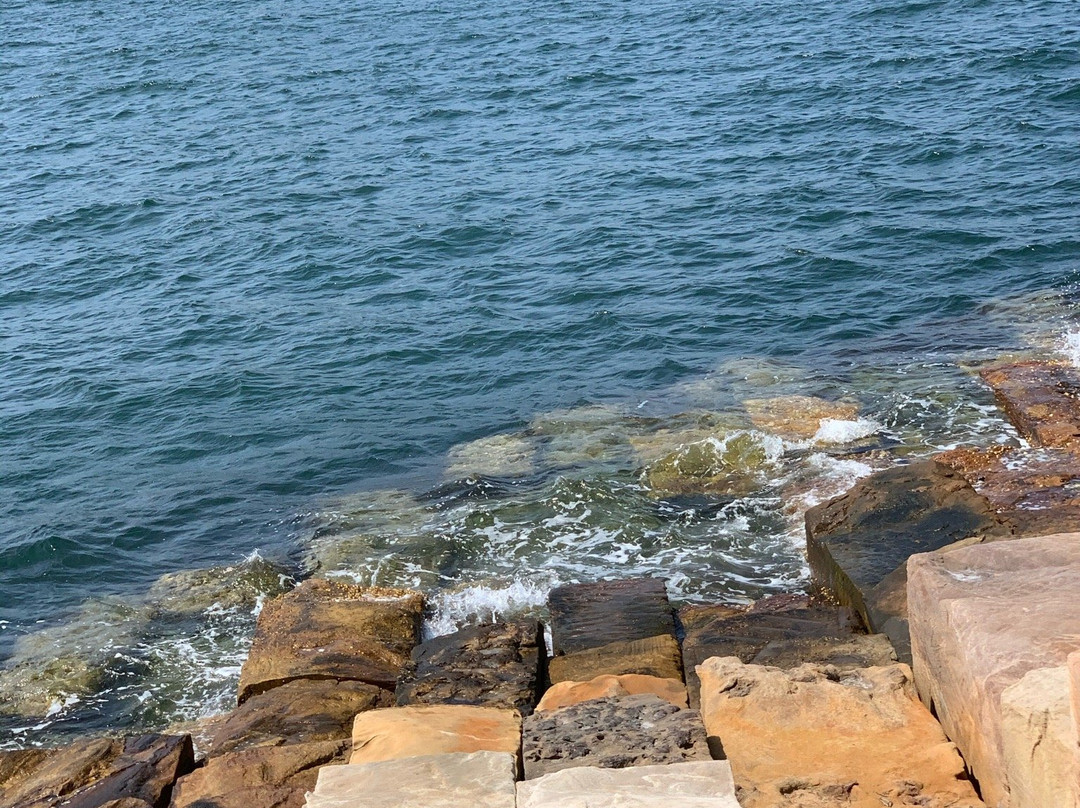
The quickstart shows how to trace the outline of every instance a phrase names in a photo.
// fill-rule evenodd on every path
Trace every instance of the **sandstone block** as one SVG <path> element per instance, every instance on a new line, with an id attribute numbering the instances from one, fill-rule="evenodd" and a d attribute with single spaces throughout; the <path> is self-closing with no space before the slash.
<path id="1" fill-rule="evenodd" d="M 1067 666 L 1069 673 L 1069 680 L 1071 703 L 1071 709 L 1073 720 L 1078 732 L 1078 742 L 1080 742 L 1080 650 L 1067 655 Z"/>
<path id="2" fill-rule="evenodd" d="M 203 766 L 177 781 L 170 808 L 290 808 L 299 808 L 304 805 L 305 793 L 314 787 L 320 767 L 335 763 L 343 763 L 349 751 L 349 741 L 325 741 L 276 747 L 261 747 L 231 752 L 210 758 Z"/>
<path id="3" fill-rule="evenodd" d="M 521 742 L 521 718 L 514 710 L 468 705 L 414 705 L 365 712 L 357 716 L 353 727 L 351 764 L 357 764 L 444 753 L 468 753 L 480 751 L 502 752 L 517 755 Z"/>
<path id="4" fill-rule="evenodd" d="M 529 623 L 501 623 L 472 627 L 422 643 L 413 650 L 410 663 L 398 684 L 396 694 L 398 705 L 417 704 L 469 704 L 516 709 L 524 716 L 532 712 L 546 674 L 547 656 L 541 623 L 534 621 Z"/>
<path id="5" fill-rule="evenodd" d="M 682 680 L 683 673 L 681 652 L 677 640 L 669 634 L 638 640 L 615 642 L 595 648 L 550 658 L 548 674 L 552 684 L 567 681 L 587 681 L 600 675 L 612 675 L 635 674 Z"/>
<path id="6" fill-rule="evenodd" d="M 836 596 L 840 603 L 852 608 L 870 631 L 888 633 L 904 660 L 907 643 L 905 561 L 912 553 L 927 552 L 973 536 L 1009 536 L 1011 530 L 1001 524 L 989 502 L 972 488 L 960 473 L 931 460 L 888 469 L 859 481 L 848 493 L 806 511 L 807 555 L 815 582 Z"/>
<path id="7" fill-rule="evenodd" d="M 656 578 L 638 578 L 561 586 L 551 590 L 548 598 L 554 655 L 569 654 L 599 647 L 615 642 L 644 639 L 666 634 L 674 637 L 676 632 L 673 610 L 668 600 L 664 580 Z"/>
<path id="8" fill-rule="evenodd" d="M 423 599 L 419 593 L 396 589 L 364 588 L 338 581 L 310 579 L 288 593 L 267 603 L 260 614 L 250 654 L 242 669 L 239 687 L 239 702 L 290 681 L 301 678 L 355 680 L 393 689 L 412 649 L 418 642 Z"/>
<path id="9" fill-rule="evenodd" d="M 990 806 L 1008 804 L 1009 788 L 1003 750 L 1001 703 L 1003 691 L 1033 669 L 1066 666 L 1068 654 L 1080 649 L 1080 597 L 1080 534 L 1072 533 L 979 544 L 913 556 L 908 563 L 908 587 L 915 676 L 922 698 L 934 707 L 947 734 L 957 743 Z"/>
<path id="10" fill-rule="evenodd" d="M 329 740 L 340 740 L 350 738 L 355 715 L 368 710 L 392 706 L 393 698 L 389 692 L 377 686 L 355 681 L 297 679 L 250 698 L 230 713 L 214 723 L 214 730 L 206 751 L 212 755 L 259 746 L 273 746 Z"/>
<path id="11" fill-rule="evenodd" d="M 804 595 L 779 595 L 760 600 L 747 609 L 722 606 L 693 606 L 682 609 L 679 616 L 684 628 L 683 654 L 691 707 L 699 704 L 699 684 L 695 667 L 711 657 L 735 656 L 744 662 L 789 668 L 810 662 L 833 665 L 846 669 L 888 664 L 897 661 L 892 645 L 884 635 L 868 635 L 853 633 L 850 611 L 814 601 Z"/>
<path id="12" fill-rule="evenodd" d="M 1049 447 L 1080 446 L 1080 402 L 1077 397 L 1080 386 L 1080 372 L 1067 362 L 1025 361 L 984 369 L 979 375 L 993 390 L 998 401 L 1019 432 L 1034 445 Z"/>
<path id="13" fill-rule="evenodd" d="M 194 760 L 190 735 L 173 736 L 148 734 L 121 739 L 91 739 L 58 749 L 0 752 L 0 805 L 4 808 L 53 808 L 61 803 L 79 808 L 98 808 L 108 803 L 126 800 L 144 802 L 156 808 L 165 808 L 175 780 L 193 770 Z"/>
<path id="14" fill-rule="evenodd" d="M 879 808 L 883 805 L 970 808 L 982 806 L 964 772 L 963 761 L 931 715 L 917 698 L 908 666 L 900 664 L 841 672 L 828 666 L 806 665 L 788 671 L 743 663 L 734 658 L 712 658 L 699 667 L 703 717 L 711 743 L 720 745 L 731 764 L 743 808 L 801 808 L 805 806 L 850 806 L 854 808 Z"/>
<path id="15" fill-rule="evenodd" d="M 323 767 L 314 789 L 307 797 L 307 808 L 402 808 L 409 805 L 419 808 L 515 808 L 515 780 L 516 756 L 506 753 L 482 751 L 470 753 L 455 753 L 370 763 Z"/>
<path id="16" fill-rule="evenodd" d="M 535 713 L 523 722 L 522 753 L 526 780 L 564 769 L 582 766 L 609 768 L 710 759 L 704 728 L 697 711 L 683 710 L 651 693 L 617 698 L 592 700 L 545 713 Z"/>
<path id="17" fill-rule="evenodd" d="M 735 796 L 730 766 L 726 760 L 678 763 L 669 765 L 639 766 L 623 769 L 609 769 L 586 767 L 567 769 L 522 782 L 517 785 L 517 808 L 674 808 L 741 808 Z"/>
<path id="18" fill-rule="evenodd" d="M 1060 667 L 1031 670 L 1020 680 L 1003 691 L 1001 699 L 1003 748 L 1010 808 L 1080 808 L 1080 746 L 1077 741 L 1077 729 L 1071 714 L 1068 667 Z"/>
<path id="19" fill-rule="evenodd" d="M 680 708 L 688 708 L 688 697 L 686 687 L 680 679 L 664 678 L 635 674 L 626 674 L 620 676 L 602 675 L 585 682 L 564 681 L 554 685 L 546 692 L 536 708 L 537 712 L 550 711 L 582 702 L 602 698 L 616 698 L 629 695 L 652 694 Z"/>

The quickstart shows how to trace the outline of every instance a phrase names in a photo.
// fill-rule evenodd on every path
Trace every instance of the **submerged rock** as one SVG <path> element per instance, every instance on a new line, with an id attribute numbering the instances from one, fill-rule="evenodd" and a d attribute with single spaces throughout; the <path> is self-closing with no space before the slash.
<path id="1" fill-rule="evenodd" d="M 146 598 L 157 611 L 187 615 L 201 613 L 211 609 L 254 608 L 261 598 L 280 595 L 292 588 L 294 581 L 287 568 L 256 556 L 239 564 L 213 568 L 188 570 L 162 575 L 150 588 Z"/>
<path id="2" fill-rule="evenodd" d="M 455 479 L 476 475 L 496 477 L 523 477 L 532 474 L 536 468 L 536 449 L 532 441 L 519 435 L 500 434 L 486 437 L 452 447 L 447 454 L 446 478 Z"/>
<path id="3" fill-rule="evenodd" d="M 764 431 L 787 438 L 801 440 L 811 440 L 820 433 L 824 421 L 845 422 L 854 422 L 858 415 L 858 405 L 850 402 L 837 402 L 801 395 L 788 395 L 764 399 L 747 399 L 743 403 L 755 427 Z"/>
<path id="4" fill-rule="evenodd" d="M 559 410 L 536 416 L 529 425 L 529 434 L 540 439 L 544 465 L 550 467 L 571 467 L 625 461 L 632 455 L 631 438 L 640 437 L 652 424 L 654 420 L 626 415 L 614 407 L 602 405 L 592 405 L 566 410 Z"/>
<path id="5" fill-rule="evenodd" d="M 648 466 L 643 476 L 644 483 L 654 492 L 669 495 L 673 494 L 744 495 L 759 490 L 766 480 L 765 471 L 777 464 L 783 453 L 783 445 L 779 439 L 754 432 L 741 431 L 728 434 L 721 438 L 713 437 L 683 445 Z"/>

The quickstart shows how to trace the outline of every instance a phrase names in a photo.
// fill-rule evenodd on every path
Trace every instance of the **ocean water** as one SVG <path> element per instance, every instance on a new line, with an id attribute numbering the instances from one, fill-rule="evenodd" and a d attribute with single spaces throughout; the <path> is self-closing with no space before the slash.
<path id="1" fill-rule="evenodd" d="M 429 633 L 494 615 L 535 614 L 552 584 L 607 576 L 664 574 L 676 600 L 742 600 L 806 584 L 799 523 L 803 510 L 876 468 L 952 445 L 1016 440 L 970 368 L 1007 352 L 1077 358 L 1080 213 L 1080 19 L 1069 2 L 997 0 L 506 3 L 193 0 L 161 7 L 126 0 L 6 0 L 0 13 L 0 746 L 51 742 L 79 732 L 165 726 L 227 708 L 260 602 L 307 574 L 424 588 L 432 604 Z M 844 408 L 817 435 L 781 436 L 748 420 L 746 400 L 815 396 Z M 705 493 L 658 490 L 656 474 L 707 451 L 725 485 Z"/>

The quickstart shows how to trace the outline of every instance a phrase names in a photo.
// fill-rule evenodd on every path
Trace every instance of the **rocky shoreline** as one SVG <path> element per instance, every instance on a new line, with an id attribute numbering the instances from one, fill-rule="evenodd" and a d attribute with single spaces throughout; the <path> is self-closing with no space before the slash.
<path id="1" fill-rule="evenodd" d="M 980 373 L 1024 440 L 1020 447 L 960 448 L 876 473 L 806 513 L 807 552 L 815 590 L 767 597 L 750 605 L 672 606 L 662 578 L 638 578 L 559 586 L 548 597 L 550 639 L 537 620 L 478 625 L 422 642 L 423 594 L 312 577 L 264 605 L 240 679 L 236 709 L 183 733 L 85 740 L 64 748 L 0 751 L 0 808 L 62 806 L 125 808 L 337 808 L 399 806 L 682 806 L 764 808 L 919 806 L 926 808 L 1078 808 L 1080 792 L 1080 372 L 1063 362 L 1023 361 L 985 367 Z M 657 483 L 683 494 L 688 475 L 705 494 L 732 483 L 717 463 L 684 453 L 650 467 Z M 804 432 L 821 428 L 826 414 L 808 411 Z M 753 414 L 766 421 L 776 414 L 763 404 Z M 686 474 L 695 461 L 709 473 Z"/>

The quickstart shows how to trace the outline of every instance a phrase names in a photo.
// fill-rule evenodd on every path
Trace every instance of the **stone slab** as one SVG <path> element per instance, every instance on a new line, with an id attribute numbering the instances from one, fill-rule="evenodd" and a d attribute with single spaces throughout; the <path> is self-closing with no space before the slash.
<path id="1" fill-rule="evenodd" d="M 549 711 L 595 699 L 647 694 L 655 695 L 680 708 L 689 708 L 686 686 L 678 679 L 632 674 L 618 676 L 602 675 L 585 682 L 563 681 L 548 689 L 536 708 L 537 712 Z"/>
<path id="2" fill-rule="evenodd" d="M 545 713 L 535 713 L 523 721 L 522 750 L 525 779 L 532 779 L 562 769 L 583 766 L 610 768 L 711 759 L 704 730 L 698 711 L 683 710 L 652 694 L 592 700 Z"/>
<path id="3" fill-rule="evenodd" d="M 1003 751 L 1009 792 L 1009 808 L 1080 808 L 1080 746 L 1077 741 L 1077 728 L 1071 713 L 1068 667 L 1060 667 L 1031 670 L 1023 678 L 1003 691 L 1001 699 Z"/>
<path id="4" fill-rule="evenodd" d="M 699 704 L 699 684 L 695 667 L 711 657 L 735 656 L 744 662 L 788 668 L 811 662 L 834 665 L 843 669 L 889 664 L 897 660 L 889 639 L 881 635 L 867 635 L 853 632 L 851 613 L 847 610 L 813 600 L 804 595 L 779 595 L 760 600 L 747 609 L 724 606 L 690 606 L 679 611 L 679 618 L 684 628 L 683 655 L 691 707 Z"/>
<path id="5" fill-rule="evenodd" d="M 548 598 L 554 655 L 564 655 L 595 648 L 619 641 L 639 640 L 666 634 L 676 637 L 674 613 L 668 600 L 664 580 L 656 578 L 637 578 L 560 586 L 553 589 Z"/>
<path id="6" fill-rule="evenodd" d="M 206 760 L 205 765 L 177 781 L 170 808 L 299 808 L 304 805 L 305 794 L 315 786 L 320 767 L 344 762 L 350 745 L 348 741 L 325 741 L 277 747 L 261 747 L 226 753 Z"/>
<path id="7" fill-rule="evenodd" d="M 1067 666 L 1069 673 L 1069 678 L 1071 709 L 1074 725 L 1077 729 L 1078 735 L 1078 742 L 1080 742 L 1080 650 L 1067 655 Z"/>
<path id="8" fill-rule="evenodd" d="M 1001 523 L 989 502 L 977 493 L 960 473 L 931 459 L 881 471 L 859 481 L 846 494 L 809 509 L 806 514 L 807 554 L 814 582 L 837 598 L 840 604 L 851 607 L 871 632 L 886 632 L 899 648 L 907 647 L 905 561 L 911 554 L 935 550 L 968 537 L 1002 537 L 1011 535 L 1010 529 Z"/>
<path id="9" fill-rule="evenodd" d="M 1080 649 L 1080 532 L 979 544 L 913 556 L 908 563 L 908 588 L 915 678 L 924 701 L 933 706 L 947 734 L 956 742 L 980 786 L 988 804 L 996 806 L 1007 801 L 1009 791 L 1003 754 L 1001 699 L 1003 691 L 1020 680 L 1028 671 L 1065 665 L 1069 654 Z"/>
<path id="10" fill-rule="evenodd" d="M 811 664 L 788 670 L 746 664 L 730 657 L 709 659 L 697 669 L 701 680 L 702 715 L 715 753 L 722 752 L 730 762 L 743 808 L 840 808 L 880 808 L 884 805 L 966 808 L 983 807 L 964 772 L 963 760 L 916 695 L 908 666 L 900 664 L 847 671 Z"/>
<path id="11" fill-rule="evenodd" d="M 472 808 L 515 808 L 515 781 L 516 755 L 481 751 L 470 753 L 445 754 L 371 763 L 324 767 L 320 772 L 314 789 L 307 797 L 307 808 Z"/>
<path id="12" fill-rule="evenodd" d="M 741 808 L 735 796 L 730 764 L 723 760 L 693 762 L 615 769 L 586 767 L 567 769 L 522 782 L 517 785 L 517 808 L 674 808 Z"/>
<path id="13" fill-rule="evenodd" d="M 565 681 L 586 681 L 601 675 L 636 674 L 683 680 L 682 656 L 678 641 L 668 633 L 654 637 L 637 640 L 614 642 L 600 647 L 551 658 L 548 664 L 549 681 L 553 684 Z"/>
<path id="14" fill-rule="evenodd" d="M 418 638 L 424 598 L 418 593 L 405 590 L 360 587 L 336 580 L 310 579 L 285 595 L 267 602 L 259 616 L 250 653 L 241 671 L 238 699 L 240 703 L 257 694 L 298 678 L 352 680 L 365 682 L 393 690 Z"/>
<path id="15" fill-rule="evenodd" d="M 52 808 L 61 802 L 79 808 L 93 808 L 121 800 L 140 801 L 156 808 L 167 806 L 174 781 L 194 769 L 194 759 L 190 736 L 149 734 L 119 739 L 91 739 L 60 748 L 0 752 L 0 805 L 4 808 Z"/>
<path id="16" fill-rule="evenodd" d="M 237 708 L 214 723 L 214 730 L 205 751 L 210 755 L 265 745 L 277 746 L 288 744 L 347 739 L 351 736 L 353 722 L 357 714 L 368 710 L 393 706 L 393 695 L 376 685 L 352 681 L 297 679 L 250 698 Z"/>
<path id="17" fill-rule="evenodd" d="M 371 711 L 357 715 L 353 727 L 351 765 L 443 753 L 468 753 L 480 751 L 505 752 L 516 756 L 521 744 L 521 718 L 515 710 L 469 705 L 413 705 Z"/>
<path id="18" fill-rule="evenodd" d="M 472 627 L 422 643 L 412 651 L 411 660 L 397 685 L 396 696 L 398 706 L 412 704 L 468 704 L 517 709 L 523 716 L 531 713 L 540 695 L 547 673 L 547 654 L 542 625 L 536 620 L 526 623 L 499 623 Z"/>
<path id="19" fill-rule="evenodd" d="M 1080 446 L 1080 372 L 1067 362 L 1026 361 L 987 368 L 980 372 L 980 376 L 993 390 L 997 400 L 1021 435 L 1036 446 L 1057 447 Z"/>

